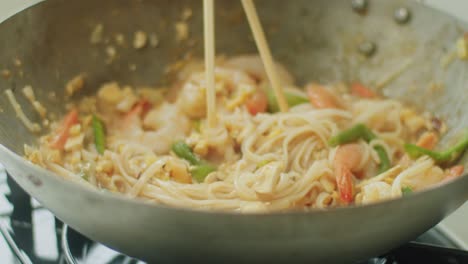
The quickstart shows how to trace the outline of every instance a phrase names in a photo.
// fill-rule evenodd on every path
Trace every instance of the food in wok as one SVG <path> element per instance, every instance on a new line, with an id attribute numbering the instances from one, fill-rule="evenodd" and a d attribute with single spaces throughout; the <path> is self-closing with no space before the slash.
<path id="1" fill-rule="evenodd" d="M 179 72 L 177 80 L 171 87 L 159 89 L 130 87 L 116 83 L 104 83 L 93 96 L 86 97 L 68 107 L 68 112 L 63 118 L 51 124 L 50 132 L 40 138 L 37 146 L 25 146 L 25 153 L 29 160 L 66 178 L 82 181 L 97 188 L 173 206 L 246 212 L 259 212 L 301 208 L 324 208 L 357 204 L 366 204 L 399 197 L 435 186 L 461 175 L 464 169 L 462 165 L 455 165 L 456 160 L 468 145 L 468 135 L 461 135 L 452 145 L 441 149 L 437 146 L 438 140 L 448 129 L 442 121 L 429 113 L 422 112 L 393 99 L 384 98 L 359 82 L 348 84 L 339 83 L 329 84 L 310 83 L 300 88 L 295 86 L 293 77 L 279 64 L 276 68 L 285 87 L 285 96 L 291 109 L 287 112 L 280 111 L 259 57 L 246 55 L 227 59 L 218 59 L 215 74 L 216 79 L 217 125 L 211 129 L 206 123 L 206 87 L 203 64 L 194 60 Z"/>

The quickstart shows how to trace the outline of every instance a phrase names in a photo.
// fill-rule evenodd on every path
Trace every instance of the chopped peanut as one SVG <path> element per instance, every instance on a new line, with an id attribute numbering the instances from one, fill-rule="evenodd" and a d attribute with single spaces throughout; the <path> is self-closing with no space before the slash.
<path id="1" fill-rule="evenodd" d="M 91 33 L 90 40 L 91 43 L 94 44 L 98 44 L 98 43 L 102 42 L 103 38 L 103 32 L 104 28 L 102 24 L 97 24 Z"/>
<path id="2" fill-rule="evenodd" d="M 160 41 L 159 40 L 158 36 L 156 34 L 152 33 L 151 35 L 150 33 L 149 40 L 150 46 L 154 48 L 158 47 Z"/>
<path id="3" fill-rule="evenodd" d="M 5 69 L 1 71 L 1 75 L 2 75 L 4 79 L 9 79 L 11 76 L 11 71 L 7 69 Z"/>
<path id="4" fill-rule="evenodd" d="M 80 74 L 69 81 L 66 85 L 66 90 L 67 96 L 71 96 L 75 93 L 79 91 L 83 88 L 85 83 L 83 74 Z"/>
<path id="5" fill-rule="evenodd" d="M 189 35 L 189 31 L 188 24 L 185 22 L 177 22 L 176 24 L 175 22 L 176 35 L 176 39 L 178 42 L 183 41 L 187 39 Z"/>
<path id="6" fill-rule="evenodd" d="M 111 173 L 113 170 L 113 163 L 109 160 L 102 159 L 100 160 L 99 160 L 96 166 L 96 172 L 98 172 Z"/>
<path id="7" fill-rule="evenodd" d="M 199 133 L 195 132 L 194 133 L 190 133 L 192 134 L 186 139 L 186 144 L 190 146 L 189 147 L 193 149 L 197 143 L 198 142 L 201 140 L 201 135 Z"/>
<path id="8" fill-rule="evenodd" d="M 384 181 L 389 184 L 393 184 L 394 180 L 393 178 L 385 178 Z"/>
<path id="9" fill-rule="evenodd" d="M 55 150 L 51 150 L 47 153 L 46 160 L 51 161 L 49 162 L 60 163 L 62 159 L 62 157 L 60 151 L 53 149 Z"/>
<path id="10" fill-rule="evenodd" d="M 179 160 L 175 159 L 169 159 L 166 165 L 165 169 L 169 171 L 171 177 L 176 181 L 182 183 L 192 183 L 192 178 L 185 163 Z"/>
<path id="11" fill-rule="evenodd" d="M 108 83 L 103 85 L 99 90 L 97 95 L 98 99 L 102 100 L 107 103 L 112 104 L 116 104 L 121 101 L 124 95 L 123 94 L 118 84 L 114 82 L 110 83 Z"/>
<path id="12" fill-rule="evenodd" d="M 241 85 L 239 89 L 239 91 L 235 96 L 235 97 L 227 102 L 227 109 L 231 111 L 235 109 L 237 107 L 241 105 L 254 93 L 254 89 L 252 86 L 248 85 Z"/>
<path id="13" fill-rule="evenodd" d="M 68 162 L 72 165 L 77 165 L 81 162 L 82 158 L 81 151 L 76 151 L 71 153 L 73 154 L 70 157 L 69 155 L 70 160 Z"/>
<path id="14" fill-rule="evenodd" d="M 81 126 L 80 124 L 76 124 L 71 127 L 69 131 L 69 135 L 72 137 L 78 136 L 81 132 Z"/>
<path id="15" fill-rule="evenodd" d="M 400 117 L 405 126 L 409 129 L 411 133 L 416 133 L 422 129 L 426 127 L 426 120 L 415 112 L 413 109 L 406 108 L 401 111 Z"/>
<path id="16" fill-rule="evenodd" d="M 82 121 L 83 129 L 84 130 L 85 130 L 89 127 L 90 127 L 92 120 L 92 115 L 88 115 L 84 117 Z"/>
<path id="17" fill-rule="evenodd" d="M 138 99 L 137 97 L 132 90 L 132 88 L 127 86 L 128 87 L 124 87 L 122 91 L 123 97 L 121 101 L 116 105 L 116 109 L 121 112 L 124 113 L 129 112 L 136 103 L 137 103 Z"/>
<path id="18" fill-rule="evenodd" d="M 205 139 L 204 141 L 203 139 L 199 141 L 198 141 L 194 147 L 193 152 L 201 156 L 206 156 L 208 153 L 208 144 Z"/>
<path id="19" fill-rule="evenodd" d="M 133 47 L 136 49 L 142 49 L 147 46 L 148 37 L 146 33 L 142 31 L 139 31 L 135 32 L 133 43 Z"/>
<path id="20" fill-rule="evenodd" d="M 42 161 L 42 157 L 40 151 L 37 149 L 31 148 L 30 146 L 26 145 L 24 145 L 24 152 L 27 159 L 33 163 L 38 164 L 40 164 Z"/>

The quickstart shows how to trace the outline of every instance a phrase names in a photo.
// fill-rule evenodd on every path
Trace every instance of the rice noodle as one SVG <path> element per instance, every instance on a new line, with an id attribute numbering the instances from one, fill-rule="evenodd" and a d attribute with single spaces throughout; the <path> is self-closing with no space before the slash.
<path id="1" fill-rule="evenodd" d="M 215 70 L 224 74 L 216 77 L 218 114 L 217 127 L 208 129 L 204 112 L 195 113 L 197 109 L 204 109 L 205 101 L 192 101 L 193 97 L 203 96 L 204 84 L 199 80 L 200 72 L 195 72 L 184 79 L 184 84 L 175 102 L 154 105 L 144 119 L 131 110 L 123 116 L 116 107 L 120 102 L 103 94 L 95 100 L 98 114 L 105 122 L 107 130 L 107 145 L 104 154 L 100 155 L 96 152 L 91 128 L 83 120 L 81 124 L 86 134 L 82 148 L 63 151 L 61 159 L 45 163 L 47 168 L 68 179 L 76 178 L 77 173 L 83 170 L 82 164 L 94 164 L 93 175 L 87 180 L 97 187 L 172 206 L 244 212 L 252 212 L 282 210 L 293 208 L 325 208 L 344 205 L 340 198 L 336 167 L 340 147 L 331 147 L 327 144 L 331 137 L 357 123 L 365 124 L 377 135 L 377 139 L 367 142 L 363 140 L 355 142 L 362 151 L 349 154 L 360 158 L 353 168 L 355 187 L 354 197 L 357 204 L 370 203 L 401 196 L 401 188 L 408 186 L 416 190 L 423 189 L 442 180 L 444 172 L 428 157 L 415 161 L 410 161 L 408 165 L 397 164 L 400 156 L 404 152 L 402 143 L 413 137 L 401 119 L 402 103 L 388 99 L 367 99 L 336 95 L 341 100 L 346 101 L 343 108 L 318 109 L 307 103 L 292 108 L 288 113 L 260 113 L 252 116 L 242 103 L 234 109 L 224 107 L 228 101 L 244 99 L 235 98 L 243 85 L 248 84 L 256 89 L 254 80 L 240 69 L 221 67 Z M 211 173 L 201 182 L 184 176 L 190 175 L 194 165 L 178 157 L 169 150 L 161 151 L 161 144 L 182 137 L 200 157 L 217 165 L 217 170 Z M 381 162 L 375 146 L 382 146 L 388 155 L 392 168 L 384 173 L 377 173 L 377 167 Z M 47 146 L 46 135 L 40 142 L 40 147 L 36 152 L 29 149 L 29 153 L 46 157 L 50 150 Z M 37 130 L 36 126 L 26 118 L 20 108 L 15 107 L 15 111 L 30 129 Z M 68 161 L 75 151 L 80 151 L 81 163 L 75 164 Z M 7 95 L 13 106 L 18 106 L 11 91 L 7 89 Z M 196 121 L 198 126 L 190 124 Z M 144 124 L 152 124 L 151 128 Z"/>
<path id="2" fill-rule="evenodd" d="M 35 133 L 40 132 L 41 128 L 39 124 L 32 122 L 25 114 L 19 103 L 17 101 L 13 93 L 10 89 L 6 89 L 8 90 L 5 90 L 5 93 L 16 114 L 21 121 L 26 127 L 28 130 Z"/>

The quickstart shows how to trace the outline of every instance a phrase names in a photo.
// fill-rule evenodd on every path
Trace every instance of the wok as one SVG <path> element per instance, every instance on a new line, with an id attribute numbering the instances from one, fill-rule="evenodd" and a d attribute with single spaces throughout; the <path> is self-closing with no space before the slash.
<path id="1" fill-rule="evenodd" d="M 468 177 L 462 177 L 452 183 L 396 200 L 365 206 L 306 212 L 298 211 L 243 215 L 234 213 L 208 212 L 172 208 L 131 199 L 85 187 L 30 164 L 22 157 L 24 144 L 34 144 L 36 136 L 28 131 L 15 115 L 5 96 L 0 96 L 0 160 L 10 175 L 28 192 L 63 221 L 90 238 L 130 255 L 151 262 L 205 261 L 212 262 L 307 262 L 314 263 L 351 262 L 380 254 L 425 232 L 463 204 L 468 198 Z M 371 1 L 366 14 L 354 13 L 348 0 L 294 0 L 258 0 L 258 9 L 276 58 L 291 70 L 301 84 L 309 79 L 323 82 L 360 80 L 375 87 L 381 84 L 384 94 L 435 113 L 446 120 L 453 132 L 468 127 L 467 63 L 457 60 L 444 69 L 439 62 L 454 46 L 466 25 L 447 15 L 412 1 Z M 87 75 L 85 90 L 78 96 L 92 92 L 103 82 L 113 80 L 134 85 L 162 85 L 170 79 L 164 67 L 190 54 L 202 56 L 201 1 L 174 1 L 50 0 L 25 10 L 0 25 L 0 65 L 12 72 L 10 78 L 0 78 L 1 95 L 7 88 L 15 88 L 15 94 L 28 116 L 38 118 L 19 90 L 25 85 L 33 85 L 39 99 L 53 114 L 60 115 L 65 110 L 64 84 L 79 72 Z M 217 48 L 219 53 L 228 54 L 253 53 L 256 49 L 245 21 L 239 1 L 217 0 Z M 156 33 L 160 41 L 158 48 L 131 49 L 131 38 L 136 30 Z M 193 17 L 189 20 L 190 40 L 180 42 L 175 39 L 174 21 L 179 21 L 184 7 L 193 9 Z M 406 6 L 412 13 L 411 19 L 405 26 L 394 22 L 393 16 L 395 8 Z M 377 45 L 377 53 L 368 59 L 355 51 L 362 41 L 371 41 Z M 90 44 L 90 34 L 99 22 L 104 26 L 102 43 Z M 113 44 L 113 35 L 123 33 L 127 40 L 127 49 Z M 405 64 L 405 70 L 388 85 L 383 85 L 382 80 L 400 69 Z M 109 64 L 106 48 L 112 45 L 117 49 L 117 57 Z M 449 133 L 441 142 L 447 145 L 456 133 Z M 468 155 L 461 162 L 468 166 Z M 130 65 L 135 65 L 137 70 L 132 72 Z M 56 93 L 56 98 L 50 97 L 50 92 Z"/>

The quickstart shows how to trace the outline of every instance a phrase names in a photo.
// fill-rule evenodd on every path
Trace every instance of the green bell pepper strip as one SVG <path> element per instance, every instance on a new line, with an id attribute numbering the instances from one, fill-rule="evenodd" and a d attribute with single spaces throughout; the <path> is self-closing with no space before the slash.
<path id="1" fill-rule="evenodd" d="M 187 144 L 182 141 L 180 141 L 173 144 L 172 147 L 173 152 L 179 157 L 184 159 L 188 161 L 192 165 L 197 165 L 201 164 L 201 161 L 199 157 L 195 155 Z"/>
<path id="2" fill-rule="evenodd" d="M 284 92 L 285 97 L 288 104 L 291 107 L 295 106 L 300 104 L 309 103 L 309 99 L 305 97 L 289 92 Z M 267 92 L 268 104 L 268 112 L 272 113 L 279 112 L 280 110 L 277 99 L 276 98 L 272 89 L 267 89 L 266 94 Z"/>
<path id="3" fill-rule="evenodd" d="M 213 166 L 209 164 L 200 164 L 202 165 L 195 166 L 191 171 L 192 177 L 198 182 L 203 182 L 205 179 L 211 172 L 216 171 L 216 167 Z"/>
<path id="4" fill-rule="evenodd" d="M 353 142 L 363 138 L 366 142 L 370 142 L 378 137 L 364 124 L 357 124 L 349 129 L 340 133 L 329 140 L 329 145 L 333 147 Z M 391 168 L 391 164 L 388 155 L 383 146 L 379 145 L 375 145 L 374 149 L 377 153 L 380 159 L 379 170 L 378 169 L 379 174 L 384 172 Z"/>
<path id="5" fill-rule="evenodd" d="M 363 139 L 367 141 L 369 141 L 375 138 L 375 135 L 371 132 L 369 130 L 365 125 L 361 124 L 357 124 L 351 128 L 342 132 L 337 135 L 332 137 L 328 142 L 330 146 L 334 147 L 352 142 L 356 141 L 362 138 Z"/>
<path id="6" fill-rule="evenodd" d="M 468 133 L 466 133 L 465 137 L 459 142 L 454 146 L 444 151 L 439 152 L 426 149 L 413 144 L 404 144 L 405 151 L 409 154 L 411 158 L 418 158 L 424 155 L 426 155 L 432 158 L 438 163 L 451 163 L 457 160 L 463 153 L 468 147 Z"/>
<path id="7" fill-rule="evenodd" d="M 379 175 L 380 174 L 390 169 L 391 167 L 391 163 L 387 153 L 385 149 L 380 145 L 376 145 L 375 147 L 374 145 L 374 150 L 377 152 L 380 162 L 378 170 Z"/>
<path id="8" fill-rule="evenodd" d="M 401 191 L 403 196 L 406 196 L 413 193 L 413 191 L 411 187 L 402 187 Z"/>
<path id="9" fill-rule="evenodd" d="M 93 115 L 92 120 L 92 126 L 93 130 L 95 147 L 99 154 L 103 154 L 105 150 L 105 131 L 103 122 L 95 115 Z"/>
<path id="10" fill-rule="evenodd" d="M 172 147 L 173 152 L 179 157 L 187 160 L 190 164 L 194 166 L 191 170 L 192 177 L 198 182 L 203 182 L 206 177 L 212 172 L 216 170 L 216 167 L 202 160 L 196 155 L 193 152 L 187 144 L 182 141 L 180 141 L 173 144 Z"/>

